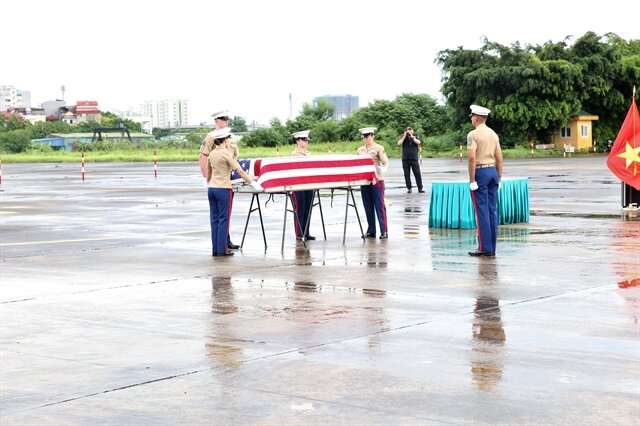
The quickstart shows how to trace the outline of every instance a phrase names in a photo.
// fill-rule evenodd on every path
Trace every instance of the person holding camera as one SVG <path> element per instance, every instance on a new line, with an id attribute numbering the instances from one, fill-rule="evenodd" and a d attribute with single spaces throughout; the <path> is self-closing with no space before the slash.
<path id="1" fill-rule="evenodd" d="M 414 134 L 412 127 L 407 127 L 402 137 L 398 140 L 397 145 L 402 146 L 402 162 L 407 193 L 412 193 L 411 170 L 413 172 L 418 190 L 419 193 L 424 193 L 420 167 L 419 162 L 419 154 L 421 146 L 421 142 L 418 137 Z"/>
<path id="2" fill-rule="evenodd" d="M 238 161 L 234 159 L 230 149 L 232 137 L 230 128 L 226 127 L 214 131 L 210 134 L 215 147 L 207 157 L 206 170 L 206 179 L 208 187 L 208 197 L 210 209 L 210 217 L 212 248 L 212 256 L 231 256 L 235 253 L 229 251 L 228 242 L 229 228 L 233 197 L 233 192 L 231 182 L 231 172 L 235 171 L 257 192 L 264 191 L 260 184 L 243 171 Z"/>

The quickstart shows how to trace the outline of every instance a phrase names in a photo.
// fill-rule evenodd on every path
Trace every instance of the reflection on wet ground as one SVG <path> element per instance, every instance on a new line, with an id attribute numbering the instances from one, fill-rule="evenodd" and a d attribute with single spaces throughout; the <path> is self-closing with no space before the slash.
<path id="1" fill-rule="evenodd" d="M 619 184 L 604 184 L 600 161 L 507 161 L 510 176 L 530 175 L 531 205 L 540 213 L 528 223 L 500 226 L 496 258 L 471 258 L 466 253 L 477 245 L 477 230 L 428 229 L 428 197 L 405 193 L 399 161 L 390 170 L 386 195 L 393 203 L 388 209 L 390 239 L 362 239 L 352 212 L 343 245 L 344 196 L 323 204 L 328 237 L 302 244 L 293 239 L 289 220 L 284 252 L 280 252 L 283 200 L 278 198 L 263 211 L 269 246 L 265 251 L 259 222 L 250 222 L 245 247 L 228 259 L 211 259 L 206 193 L 201 186 L 197 164 L 163 166 L 181 174 L 145 185 L 142 171 L 113 197 L 122 172 L 115 183 L 104 165 L 102 179 L 82 183 L 60 180 L 50 168 L 34 173 L 26 165 L 19 185 L 3 190 L 3 205 L 27 205 L 2 216 L 0 310 L 1 375 L 0 424 L 174 424 L 176 413 L 186 413 L 182 423 L 209 424 L 235 424 L 635 424 L 639 416 L 638 324 L 640 313 L 640 226 L 618 218 Z M 467 173 L 465 162 L 425 160 L 425 182 Z M 231 235 L 238 242 L 251 198 L 236 194 Z M 559 171 L 576 180 L 570 184 L 544 177 Z M 314 235 L 319 236 L 319 215 L 313 214 Z"/>
<path id="2" fill-rule="evenodd" d="M 314 282 L 306 281 L 298 281 L 294 283 L 294 288 L 299 291 L 306 292 L 314 292 L 317 290 L 317 286 Z"/>
<path id="3" fill-rule="evenodd" d="M 217 365 L 221 367 L 235 367 L 240 364 L 244 349 L 234 344 L 237 340 L 237 336 L 234 335 L 234 327 L 230 320 L 224 316 L 237 313 L 238 309 L 235 299 L 235 294 L 230 277 L 212 277 L 212 315 L 210 319 L 210 331 L 205 343 L 205 347 L 207 356 L 214 360 Z"/>
<path id="4" fill-rule="evenodd" d="M 502 378 L 504 366 L 504 359 L 503 348 L 506 336 L 501 319 L 501 314 L 498 300 L 490 297 L 479 297 L 476 301 L 476 305 L 474 310 L 473 337 L 474 344 L 472 350 L 471 370 L 474 384 L 480 389 L 486 391 L 492 390 Z"/>
<path id="5" fill-rule="evenodd" d="M 408 205 L 404 207 L 403 224 L 403 234 L 405 238 L 417 238 L 420 234 L 420 229 L 422 225 L 423 227 L 422 221 L 424 217 L 423 208 L 421 205 Z M 425 204 L 426 207 L 426 200 L 424 200 Z M 423 198 L 419 198 L 420 200 Z"/>
<path id="6" fill-rule="evenodd" d="M 484 391 L 490 391 L 502 380 L 504 365 L 503 345 L 506 340 L 506 336 L 502 322 L 498 294 L 501 285 L 498 272 L 498 267 L 494 259 L 487 259 L 490 261 L 478 263 L 478 287 L 474 310 L 472 359 L 471 366 L 473 381 L 478 388 Z"/>

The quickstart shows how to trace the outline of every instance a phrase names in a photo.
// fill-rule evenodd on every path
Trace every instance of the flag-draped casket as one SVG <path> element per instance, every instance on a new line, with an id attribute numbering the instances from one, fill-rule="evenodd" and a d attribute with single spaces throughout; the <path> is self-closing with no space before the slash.
<path id="1" fill-rule="evenodd" d="M 375 166 L 372 157 L 360 155 L 316 155 L 318 156 L 294 157 L 281 157 L 258 159 L 244 159 L 239 162 L 244 171 L 254 178 L 268 192 L 294 191 L 364 185 L 377 183 Z M 244 182 L 237 173 L 233 172 L 231 177 L 233 185 Z"/>

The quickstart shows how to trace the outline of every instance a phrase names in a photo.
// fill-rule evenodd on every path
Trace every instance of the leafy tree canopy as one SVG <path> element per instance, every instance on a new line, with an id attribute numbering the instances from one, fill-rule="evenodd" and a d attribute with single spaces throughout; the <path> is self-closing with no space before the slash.
<path id="1" fill-rule="evenodd" d="M 638 41 L 626 42 L 614 34 L 608 34 L 602 37 L 589 31 L 572 45 L 568 44 L 569 38 L 557 43 L 548 42 L 541 46 L 531 46 L 521 47 L 519 43 L 505 46 L 484 39 L 484 44 L 480 50 L 466 50 L 462 48 L 439 51 L 436 61 L 442 68 L 444 75 L 441 89 L 451 110 L 454 124 L 460 126 L 468 122 L 469 104 L 479 104 L 492 109 L 491 126 L 508 140 L 546 141 L 578 111 L 583 110 L 601 117 L 596 126 L 596 137 L 612 137 L 613 129 L 621 123 L 628 107 L 628 94 L 640 75 L 640 47 Z"/>

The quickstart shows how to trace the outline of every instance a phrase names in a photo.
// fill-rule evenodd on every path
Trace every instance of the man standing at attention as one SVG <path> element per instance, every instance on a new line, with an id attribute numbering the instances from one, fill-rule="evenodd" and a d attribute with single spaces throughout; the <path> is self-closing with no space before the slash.
<path id="1" fill-rule="evenodd" d="M 503 158 L 498 135 L 485 124 L 491 110 L 477 105 L 471 105 L 471 121 L 474 128 L 467 136 L 468 168 L 471 195 L 476 215 L 479 245 L 477 250 L 469 252 L 469 256 L 495 256 L 498 228 L 498 191 L 503 169 Z"/>
<path id="2" fill-rule="evenodd" d="M 419 162 L 419 153 L 421 145 L 421 142 L 415 134 L 412 127 L 407 127 L 405 132 L 402 137 L 398 140 L 397 145 L 402 146 L 402 162 L 407 193 L 412 193 L 412 186 L 410 174 L 412 170 L 416 181 L 416 185 L 419 193 L 424 193 Z"/>
<path id="3" fill-rule="evenodd" d="M 297 240 L 316 240 L 314 236 L 309 235 L 309 225 L 308 221 L 310 218 L 314 197 L 314 190 L 308 190 L 304 191 L 295 191 L 291 193 L 292 202 L 295 213 L 294 220 L 295 233 Z M 298 146 L 291 152 L 290 156 L 312 156 L 308 150 L 309 136 L 310 130 L 306 130 L 293 133 L 292 138 L 293 142 Z"/>
<path id="4" fill-rule="evenodd" d="M 369 127 L 360 129 L 361 135 L 364 145 L 358 148 L 356 152 L 359 155 L 368 155 L 373 159 L 377 175 L 378 183 L 360 186 L 363 203 L 368 224 L 367 232 L 362 238 L 376 238 L 376 215 L 380 228 L 380 239 L 388 239 L 388 229 L 386 207 L 384 203 L 385 187 L 383 174 L 388 170 L 389 164 L 389 160 L 383 146 L 374 142 L 374 136 L 375 128 Z"/>

